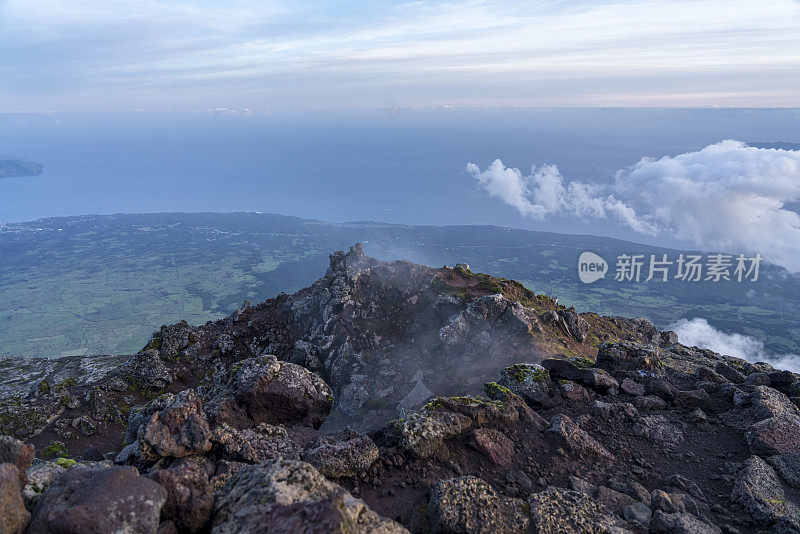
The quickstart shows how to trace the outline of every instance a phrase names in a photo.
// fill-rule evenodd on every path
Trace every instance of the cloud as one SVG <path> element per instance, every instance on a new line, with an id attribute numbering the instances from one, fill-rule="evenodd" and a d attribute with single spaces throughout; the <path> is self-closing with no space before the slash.
<path id="1" fill-rule="evenodd" d="M 668 328 L 677 333 L 681 344 L 709 349 L 724 355 L 742 358 L 752 363 L 761 362 L 766 362 L 778 369 L 786 369 L 796 373 L 800 373 L 800 356 L 795 354 L 777 355 L 770 355 L 766 353 L 763 343 L 755 338 L 737 333 L 727 334 L 715 328 L 702 318 L 694 318 L 690 320 L 683 318 Z"/>
<path id="2" fill-rule="evenodd" d="M 518 169 L 505 167 L 499 159 L 482 172 L 475 164 L 468 164 L 467 170 L 487 193 L 516 208 L 522 215 L 541 220 L 549 214 L 571 214 L 582 217 L 613 218 L 640 234 L 666 237 L 707 250 L 719 250 L 734 253 L 760 253 L 764 258 L 793 272 L 800 272 L 800 215 L 786 206 L 800 201 L 800 151 L 754 148 L 734 140 L 726 140 L 697 151 L 659 159 L 644 158 L 634 165 L 615 173 L 613 184 L 602 187 L 576 182 L 566 184 L 555 166 L 533 167 L 530 175 L 524 175 Z"/>

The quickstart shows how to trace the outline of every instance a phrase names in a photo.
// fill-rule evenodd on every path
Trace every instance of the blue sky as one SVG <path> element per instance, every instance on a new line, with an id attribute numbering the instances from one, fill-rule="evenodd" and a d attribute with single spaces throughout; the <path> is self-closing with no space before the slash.
<path id="1" fill-rule="evenodd" d="M 0 112 L 248 108 L 258 113 L 274 109 L 460 105 L 605 106 L 800 106 L 800 3 L 796 0 L 595 1 L 337 2 L 126 0 L 0 0 Z"/>

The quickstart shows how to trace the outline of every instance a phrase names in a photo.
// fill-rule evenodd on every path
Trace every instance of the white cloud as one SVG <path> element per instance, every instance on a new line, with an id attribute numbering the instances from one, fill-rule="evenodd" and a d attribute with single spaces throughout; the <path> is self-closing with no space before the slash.
<path id="1" fill-rule="evenodd" d="M 752 363 L 759 362 L 765 362 L 779 369 L 786 369 L 800 374 L 800 356 L 795 354 L 777 355 L 770 355 L 766 353 L 763 343 L 755 338 L 737 333 L 727 334 L 715 328 L 702 318 L 680 320 L 669 328 L 677 333 L 681 344 L 709 349 L 720 354 L 742 358 Z"/>
<path id="2" fill-rule="evenodd" d="M 584 217 L 613 217 L 640 234 L 667 237 L 698 248 L 736 253 L 760 253 L 764 258 L 793 272 L 800 272 L 800 215 L 784 206 L 800 200 L 800 151 L 753 148 L 737 141 L 727 140 L 697 151 L 659 159 L 644 158 L 631 167 L 617 172 L 614 183 L 603 190 L 580 182 L 571 182 L 567 186 L 555 166 L 545 166 L 526 176 L 517 169 L 506 168 L 499 159 L 483 172 L 473 163 L 467 169 L 487 193 L 516 208 L 522 214 L 539 220 L 550 214 L 566 213 Z"/>

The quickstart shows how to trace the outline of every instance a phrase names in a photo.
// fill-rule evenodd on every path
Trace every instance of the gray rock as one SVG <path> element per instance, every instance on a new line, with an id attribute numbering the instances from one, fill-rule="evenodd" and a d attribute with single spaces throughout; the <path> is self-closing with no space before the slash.
<path id="1" fill-rule="evenodd" d="M 557 399 L 557 390 L 547 370 L 540 365 L 531 363 L 519 363 L 502 369 L 499 376 L 498 383 L 524 399 L 530 405 L 536 407 L 549 407 L 554 405 Z"/>
<path id="2" fill-rule="evenodd" d="M 331 532 L 344 531 L 356 533 L 400 534 L 408 532 L 395 522 L 380 517 L 341 487 L 327 480 L 308 463 L 288 460 L 269 460 L 258 465 L 244 466 L 217 492 L 214 507 L 212 534 L 227 534 L 253 532 L 289 533 L 298 532 Z"/>
<path id="3" fill-rule="evenodd" d="M 683 431 L 675 425 L 671 423 L 662 415 L 651 415 L 641 417 L 634 425 L 632 429 L 633 434 L 658 442 L 670 447 L 675 447 L 684 440 Z"/>
<path id="4" fill-rule="evenodd" d="M 540 534 L 621 534 L 631 532 L 619 526 L 618 522 L 604 506 L 598 503 L 585 494 L 580 492 L 551 487 L 544 491 L 531 495 L 528 500 L 530 506 L 532 525 L 536 532 Z"/>
<path id="5" fill-rule="evenodd" d="M 796 532 L 800 531 L 800 509 L 794 504 L 786 499 L 783 489 L 777 476 L 772 468 L 757 456 L 751 456 L 742 466 L 735 481 L 732 494 L 732 500 L 739 503 L 746 508 L 754 520 L 765 525 L 772 525 L 777 531 Z"/>
<path id="6" fill-rule="evenodd" d="M 355 476 L 368 470 L 379 457 L 379 451 L 376 445 L 367 435 L 361 434 L 348 428 L 336 435 L 328 435 L 320 437 L 307 449 L 302 454 L 302 458 L 313 465 L 323 476 L 335 478 L 349 476 Z"/>
<path id="7" fill-rule="evenodd" d="M 434 532 L 449 533 L 480 534 L 524 532 L 530 520 L 525 501 L 501 496 L 486 482 L 474 476 L 466 476 L 440 481 L 432 488 L 428 512 Z"/>
<path id="8" fill-rule="evenodd" d="M 553 416 L 551 423 L 551 428 L 545 431 L 545 435 L 550 437 L 555 440 L 566 449 L 576 455 L 581 456 L 587 455 L 599 458 L 613 459 L 612 455 L 604 447 L 585 431 L 580 428 L 566 415 L 561 414 Z"/>
<path id="9" fill-rule="evenodd" d="M 34 458 L 35 452 L 33 445 L 27 444 L 10 436 L 0 435 L 0 463 L 9 463 L 13 465 L 18 469 L 20 476 L 20 480 L 24 485 L 25 479 L 25 471 L 31 464 Z"/>
<path id="10" fill-rule="evenodd" d="M 595 400 L 593 404 L 593 414 L 600 419 L 611 422 L 633 421 L 639 417 L 639 413 L 633 405 L 627 402 L 619 403 L 607 403 L 600 400 Z"/>
<path id="11" fill-rule="evenodd" d="M 47 461 L 38 463 L 27 470 L 27 482 L 23 488 L 22 493 L 27 508 L 31 509 L 37 500 L 54 481 L 67 472 L 67 469 L 53 462 Z"/>
<path id="12" fill-rule="evenodd" d="M 222 457 L 229 460 L 254 464 L 270 459 L 299 459 L 299 448 L 290 438 L 286 429 L 280 426 L 268 425 L 263 423 L 252 429 L 238 430 L 225 424 L 214 429 L 210 439 L 215 451 Z"/>
<path id="13" fill-rule="evenodd" d="M 542 361 L 541 365 L 549 371 L 551 377 L 566 380 L 576 381 L 587 387 L 603 392 L 605 392 L 612 388 L 619 388 L 618 382 L 605 371 L 602 369 L 591 367 L 587 368 L 578 366 L 572 361 L 565 359 L 553 358 L 549 358 Z"/>
<path id="14" fill-rule="evenodd" d="M 772 466 L 784 481 L 796 489 L 800 489 L 800 454 L 784 454 L 772 456 L 767 460 Z"/>
<path id="15" fill-rule="evenodd" d="M 623 510 L 623 518 L 627 521 L 635 522 L 644 528 L 648 527 L 652 518 L 653 512 L 649 506 L 642 502 L 637 502 L 625 507 Z"/>
<path id="16" fill-rule="evenodd" d="M 420 458 L 425 458 L 434 453 L 446 438 L 456 436 L 471 425 L 471 421 L 464 415 L 437 411 L 431 412 L 423 411 L 413 413 L 395 423 L 397 429 L 400 435 L 400 445 Z"/>
<path id="17" fill-rule="evenodd" d="M 669 514 L 659 510 L 655 512 L 650 523 L 650 532 L 657 534 L 721 534 L 722 530 L 716 526 L 708 524 L 687 514 L 677 513 L 673 513 Z"/>

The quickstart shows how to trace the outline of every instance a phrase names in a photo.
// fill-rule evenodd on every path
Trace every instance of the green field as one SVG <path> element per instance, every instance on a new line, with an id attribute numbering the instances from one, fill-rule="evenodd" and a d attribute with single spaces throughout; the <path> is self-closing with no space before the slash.
<path id="1" fill-rule="evenodd" d="M 703 317 L 719 329 L 758 337 L 773 354 L 800 353 L 800 282 L 777 268 L 766 268 L 758 282 L 685 283 L 618 283 L 612 277 L 587 286 L 577 281 L 576 262 L 581 251 L 592 250 L 610 261 L 621 253 L 677 253 L 607 238 L 563 235 L 492 227 L 416 227 L 366 223 L 334 224 L 270 215 L 238 214 L 155 214 L 71 217 L 0 226 L 0 356 L 56 357 L 71 354 L 136 352 L 160 325 L 185 319 L 194 324 L 227 316 L 246 299 L 254 302 L 305 287 L 324 274 L 330 252 L 362 241 L 369 255 L 384 259 L 405 259 L 433 266 L 468 262 L 474 271 L 518 279 L 538 293 L 548 293 L 583 311 L 630 316 L 647 316 L 662 328 L 681 318 Z"/>

